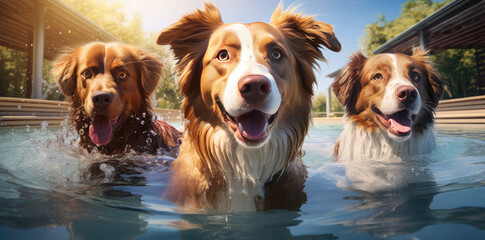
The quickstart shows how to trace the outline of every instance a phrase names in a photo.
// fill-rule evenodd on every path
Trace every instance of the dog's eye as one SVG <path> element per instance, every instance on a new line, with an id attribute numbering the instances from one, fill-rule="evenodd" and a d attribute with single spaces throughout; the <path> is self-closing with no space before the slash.
<path id="1" fill-rule="evenodd" d="M 86 80 L 92 78 L 93 75 L 91 71 L 90 70 L 86 70 L 81 73 L 82 77 Z"/>
<path id="2" fill-rule="evenodd" d="M 127 78 L 128 74 L 125 72 L 122 71 L 118 73 L 118 75 L 119 79 L 123 79 Z"/>
<path id="3" fill-rule="evenodd" d="M 415 71 L 412 71 L 410 74 L 411 79 L 416 82 L 419 80 L 419 73 Z"/>
<path id="4" fill-rule="evenodd" d="M 281 59 L 282 55 L 281 51 L 279 49 L 275 49 L 271 52 L 271 56 L 272 60 L 276 60 L 276 61 L 280 59 Z"/>
<path id="5" fill-rule="evenodd" d="M 228 50 L 222 49 L 224 50 L 220 50 L 217 55 L 217 59 L 222 62 L 225 62 L 230 60 L 230 57 L 228 52 L 226 51 Z"/>
<path id="6" fill-rule="evenodd" d="M 383 76 L 379 73 L 378 73 L 374 75 L 373 80 L 379 81 L 383 79 Z"/>

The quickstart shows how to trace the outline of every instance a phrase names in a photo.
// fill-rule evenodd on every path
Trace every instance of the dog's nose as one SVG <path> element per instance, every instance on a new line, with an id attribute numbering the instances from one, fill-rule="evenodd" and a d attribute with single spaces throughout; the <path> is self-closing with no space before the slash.
<path id="1" fill-rule="evenodd" d="M 256 103 L 259 101 L 263 100 L 268 97 L 271 91 L 271 84 L 268 78 L 264 76 L 260 75 L 250 75 L 246 76 L 239 80 L 238 84 L 238 88 L 241 95 L 247 102 L 252 103 Z"/>
<path id="2" fill-rule="evenodd" d="M 396 96 L 400 102 L 402 102 L 404 105 L 409 104 L 410 104 L 416 101 L 418 94 L 415 88 L 411 86 L 400 86 L 396 91 Z"/>
<path id="3" fill-rule="evenodd" d="M 102 91 L 98 91 L 93 94 L 92 99 L 93 103 L 95 107 L 105 107 L 112 103 L 113 98 L 113 94 L 109 92 Z"/>

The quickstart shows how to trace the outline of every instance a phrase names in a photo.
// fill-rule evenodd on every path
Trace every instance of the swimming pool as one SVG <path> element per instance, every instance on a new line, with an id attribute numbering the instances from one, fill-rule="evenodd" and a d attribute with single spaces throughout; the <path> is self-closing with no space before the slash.
<path id="1" fill-rule="evenodd" d="M 150 239 L 154 238 L 173 239 L 359 239 L 385 238 L 408 239 L 485 239 L 485 130 L 476 128 L 452 128 L 438 127 L 439 146 L 430 156 L 418 156 L 402 164 L 377 163 L 371 168 L 364 166 L 347 167 L 333 162 L 332 154 L 335 141 L 342 129 L 342 125 L 314 125 L 304 143 L 304 160 L 309 169 L 309 175 L 305 189 L 309 199 L 299 211 L 276 210 L 251 213 L 231 213 L 216 211 L 190 213 L 178 211 L 177 207 L 161 198 L 168 179 L 168 166 L 173 159 L 162 156 L 139 155 L 132 153 L 121 156 L 108 157 L 95 154 L 88 154 L 76 146 L 76 136 L 67 127 L 36 129 L 30 128 L 0 129 L 0 239 L 62 239 L 73 238 L 96 239 Z M 346 172 L 352 172 L 352 178 L 346 176 Z"/>

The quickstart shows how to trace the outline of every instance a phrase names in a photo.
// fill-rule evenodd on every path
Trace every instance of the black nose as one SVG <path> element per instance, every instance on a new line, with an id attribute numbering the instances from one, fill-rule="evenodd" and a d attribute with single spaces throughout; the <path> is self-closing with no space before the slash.
<path id="1" fill-rule="evenodd" d="M 400 101 L 405 105 L 414 103 L 416 101 L 418 94 L 415 88 L 411 86 L 400 86 L 396 91 L 396 96 L 398 99 Z"/>
<path id="2" fill-rule="evenodd" d="M 264 100 L 269 96 L 271 89 L 271 84 L 268 78 L 264 76 L 260 75 L 248 75 L 239 80 L 238 84 L 238 88 L 241 95 L 247 102 L 252 103 L 256 103 L 260 101 Z"/>
<path id="3" fill-rule="evenodd" d="M 93 94 L 92 99 L 94 106 L 99 108 L 106 107 L 110 105 L 113 99 L 113 94 L 109 92 L 102 91 L 98 91 Z"/>

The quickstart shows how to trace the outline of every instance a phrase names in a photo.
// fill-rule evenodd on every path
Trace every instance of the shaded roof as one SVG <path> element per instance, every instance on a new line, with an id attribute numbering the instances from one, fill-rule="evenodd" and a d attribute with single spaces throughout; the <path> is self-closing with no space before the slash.
<path id="1" fill-rule="evenodd" d="M 375 54 L 387 52 L 410 52 L 414 46 L 420 46 L 419 37 L 420 31 L 425 34 L 427 48 L 432 50 L 439 49 L 468 48 L 474 48 L 485 47 L 485 1 L 481 0 L 454 0 L 440 9 L 416 24 L 412 27 L 382 45 L 373 52 Z"/>
<path id="2" fill-rule="evenodd" d="M 45 25 L 44 42 L 44 58 L 51 60 L 65 47 L 74 46 L 93 41 L 120 41 L 119 39 L 81 15 L 66 5 L 56 0 L 0 0 L 0 45 L 25 52 L 28 46 L 33 44 L 34 23 L 36 14 L 36 9 L 40 6 L 37 4 L 44 4 L 45 14 L 44 27 Z"/>

